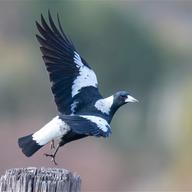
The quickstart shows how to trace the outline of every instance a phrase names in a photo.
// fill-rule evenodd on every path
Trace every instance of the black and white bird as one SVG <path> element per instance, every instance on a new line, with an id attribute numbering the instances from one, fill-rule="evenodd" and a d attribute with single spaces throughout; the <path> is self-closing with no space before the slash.
<path id="1" fill-rule="evenodd" d="M 59 148 L 68 142 L 89 136 L 104 137 L 108 137 L 111 133 L 110 123 L 114 114 L 119 107 L 129 102 L 137 102 L 137 100 L 131 96 L 125 91 L 120 91 L 109 97 L 103 98 L 98 89 L 98 83 L 97 78 L 94 72 L 88 64 L 79 54 L 71 40 L 67 37 L 62 28 L 58 15 L 57 14 L 58 24 L 58 28 L 55 24 L 49 12 L 48 15 L 49 25 L 41 14 L 41 25 L 36 21 L 37 28 L 40 34 L 36 36 L 41 46 L 40 48 L 42 52 L 45 65 L 47 69 L 52 86 L 51 88 L 58 111 L 58 115 L 38 131 L 32 134 L 19 138 L 18 141 L 19 146 L 24 154 L 28 157 L 32 156 L 35 152 L 48 143 L 57 140 L 59 141 L 58 145 L 53 153 L 54 154 L 45 154 L 46 156 L 50 156 L 56 165 L 55 158 Z"/>

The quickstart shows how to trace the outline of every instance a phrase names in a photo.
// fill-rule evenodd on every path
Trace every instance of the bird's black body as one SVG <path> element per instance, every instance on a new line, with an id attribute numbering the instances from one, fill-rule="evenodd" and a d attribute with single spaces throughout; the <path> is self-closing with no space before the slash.
<path id="1" fill-rule="evenodd" d="M 78 134 L 72 131 L 69 131 L 67 134 L 62 137 L 60 142 L 60 146 L 62 146 L 72 141 L 87 137 L 87 135 L 83 134 Z"/>
<path id="2" fill-rule="evenodd" d="M 50 14 L 48 14 L 49 20 L 49 26 L 41 14 L 41 25 L 36 21 L 37 28 L 41 35 L 35 35 L 41 46 L 40 48 L 42 52 L 45 65 L 49 74 L 49 77 L 52 85 L 51 88 L 58 111 L 59 115 L 38 131 L 36 133 L 23 137 L 18 140 L 19 145 L 26 156 L 30 156 L 43 146 L 49 142 L 59 138 L 60 140 L 58 147 L 53 155 L 46 155 L 54 158 L 60 146 L 72 141 L 89 136 L 105 137 L 109 136 L 111 132 L 110 123 L 115 112 L 120 106 L 128 102 L 136 102 L 137 100 L 132 97 L 125 91 L 121 91 L 109 97 L 105 98 L 102 97 L 98 89 L 98 84 L 96 76 L 94 72 L 83 58 L 80 56 L 72 42 L 66 36 L 62 28 L 58 16 L 58 28 L 54 23 Z"/>

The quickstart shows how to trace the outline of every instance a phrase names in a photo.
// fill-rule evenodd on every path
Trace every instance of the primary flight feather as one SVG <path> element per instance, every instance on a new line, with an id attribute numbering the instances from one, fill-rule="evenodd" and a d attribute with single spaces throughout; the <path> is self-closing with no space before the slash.
<path id="1" fill-rule="evenodd" d="M 43 55 L 43 59 L 48 72 L 51 83 L 51 88 L 59 114 L 38 131 L 32 134 L 19 138 L 18 143 L 24 154 L 29 157 L 42 147 L 48 143 L 58 139 L 59 143 L 53 154 L 46 154 L 46 156 L 50 156 L 56 165 L 55 157 L 60 147 L 69 142 L 75 140 L 89 136 L 108 137 L 111 133 L 110 123 L 114 114 L 119 107 L 128 102 L 138 102 L 125 91 L 120 91 L 111 96 L 104 98 L 101 95 L 98 89 L 98 81 L 95 73 L 84 59 L 82 58 L 70 39 L 67 37 L 62 28 L 58 15 L 57 14 L 58 26 L 56 26 L 51 16 L 50 12 L 48 12 L 49 25 L 41 14 L 41 25 L 36 21 L 37 28 L 40 34 L 36 36 L 41 46 L 40 48 Z"/>

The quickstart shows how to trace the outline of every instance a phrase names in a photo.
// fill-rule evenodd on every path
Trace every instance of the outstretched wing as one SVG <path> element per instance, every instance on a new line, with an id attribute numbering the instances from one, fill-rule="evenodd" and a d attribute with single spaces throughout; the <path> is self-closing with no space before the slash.
<path id="1" fill-rule="evenodd" d="M 78 134 L 83 135 L 94 136 L 101 137 L 99 136 L 107 137 L 111 134 L 111 130 L 110 126 L 106 120 L 102 118 L 97 116 L 87 115 L 73 115 L 71 116 L 67 115 L 63 115 L 58 118 L 62 119 L 65 123 L 67 123 L 72 131 Z"/>
<path id="2" fill-rule="evenodd" d="M 57 14 L 58 22 L 58 28 L 54 23 L 50 13 L 48 13 L 49 19 L 49 26 L 41 14 L 41 26 L 37 21 L 36 23 L 39 33 L 40 31 L 41 36 L 37 35 L 36 36 L 41 45 L 40 49 L 41 49 L 46 67 L 49 73 L 50 80 L 52 84 L 51 88 L 53 93 L 56 104 L 59 112 L 65 114 L 75 114 L 81 106 L 86 106 L 90 100 L 90 98 L 101 98 L 101 94 L 100 96 L 97 85 L 97 78 L 94 72 L 88 65 L 84 59 L 80 57 L 73 44 L 67 37 L 64 32 L 61 26 L 58 15 Z"/>

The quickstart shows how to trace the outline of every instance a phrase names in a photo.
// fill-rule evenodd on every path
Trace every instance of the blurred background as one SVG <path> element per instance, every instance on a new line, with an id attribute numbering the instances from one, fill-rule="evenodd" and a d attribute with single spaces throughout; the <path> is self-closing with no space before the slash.
<path id="1" fill-rule="evenodd" d="M 64 30 L 70 36 L 80 53 L 96 72 L 103 97 L 107 96 L 119 90 L 128 90 L 132 96 L 138 99 L 141 103 L 125 105 L 116 114 L 111 124 L 113 133 L 111 137 L 107 139 L 92 137 L 70 143 L 60 150 L 57 157 L 58 166 L 76 172 L 82 176 L 82 191 L 176 191 L 192 190 L 192 80 L 192 1 L 186 1 L 71 1 L 17 1 L 2 1 L 0 3 L 0 148 L 0 175 L 4 174 L 5 170 L 9 168 L 33 166 L 42 167 L 52 167 L 53 165 L 49 158 L 44 157 L 42 153 L 49 152 L 49 146 L 45 147 L 30 158 L 25 157 L 21 152 L 17 144 L 17 138 L 37 130 L 54 117 L 57 113 L 50 87 L 50 85 L 35 35 L 37 31 L 35 21 L 40 19 L 41 12 L 47 19 L 47 12 L 49 8 L 53 16 L 56 20 L 56 14 L 59 13 Z"/>

